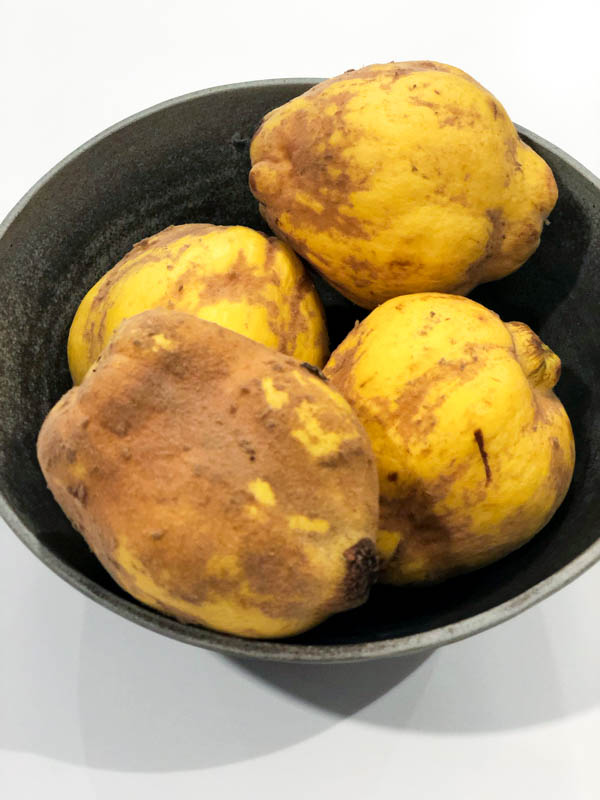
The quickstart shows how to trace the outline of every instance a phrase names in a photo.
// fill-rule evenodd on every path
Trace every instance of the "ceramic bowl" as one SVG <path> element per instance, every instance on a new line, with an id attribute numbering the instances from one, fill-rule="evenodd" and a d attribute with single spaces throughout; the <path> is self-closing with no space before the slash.
<path id="1" fill-rule="evenodd" d="M 573 159 L 533 133 L 521 129 L 522 136 L 552 166 L 559 188 L 559 199 L 535 256 L 511 277 L 479 288 L 471 296 L 499 313 L 503 319 L 526 321 L 560 356 L 564 367 L 557 391 L 573 422 L 578 461 L 569 495 L 550 523 L 530 543 L 492 566 L 430 588 L 375 587 L 367 605 L 336 616 L 303 635 L 283 641 L 246 640 L 179 623 L 137 603 L 115 584 L 59 509 L 47 489 L 36 460 L 35 443 L 44 416 L 70 384 L 66 358 L 67 333 L 73 315 L 86 290 L 137 241 L 171 224 L 199 221 L 245 225 L 266 231 L 247 183 L 250 139 L 263 114 L 314 85 L 314 79 L 264 81 L 219 87 L 174 99 L 131 117 L 89 141 L 47 174 L 16 206 L 0 229 L 0 511 L 17 536 L 52 570 L 88 596 L 122 616 L 166 636 L 227 653 L 268 659 L 315 662 L 359 660 L 426 650 L 476 633 L 507 619 L 564 586 L 599 558 L 598 521 L 600 510 L 600 338 L 597 325 L 600 306 L 600 183 Z M 318 280 L 326 309 L 333 347 L 363 312 Z"/>

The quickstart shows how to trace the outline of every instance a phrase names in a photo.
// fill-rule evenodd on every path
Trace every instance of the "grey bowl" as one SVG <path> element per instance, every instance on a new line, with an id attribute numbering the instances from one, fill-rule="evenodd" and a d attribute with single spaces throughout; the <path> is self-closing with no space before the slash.
<path id="1" fill-rule="evenodd" d="M 315 80 L 294 78 L 224 86 L 174 99 L 127 119 L 88 142 L 53 169 L 19 202 L 0 228 L 0 462 L 0 512 L 17 535 L 48 567 L 88 596 L 118 614 L 166 636 L 227 653 L 274 660 L 315 662 L 359 660 L 427 650 L 468 636 L 506 620 L 570 582 L 600 557 L 597 522 L 600 503 L 599 443 L 600 360 L 598 326 L 600 302 L 600 183 L 573 159 L 531 132 L 521 130 L 522 137 L 549 162 L 558 181 L 560 197 L 538 251 L 523 268 L 509 278 L 480 288 L 471 295 L 507 319 L 527 322 L 563 358 L 563 373 L 557 390 L 573 421 L 578 457 L 571 491 L 550 524 L 526 546 L 492 566 L 429 589 L 375 587 L 366 606 L 335 617 L 304 635 L 278 642 L 246 640 L 179 623 L 137 603 L 113 582 L 54 502 L 38 469 L 35 452 L 36 436 L 44 416 L 70 384 L 65 353 L 69 323 L 84 292 L 138 240 L 170 224 L 198 221 L 245 225 L 266 230 L 247 186 L 249 139 L 264 113 L 307 89 Z M 334 346 L 364 313 L 319 280 Z"/>

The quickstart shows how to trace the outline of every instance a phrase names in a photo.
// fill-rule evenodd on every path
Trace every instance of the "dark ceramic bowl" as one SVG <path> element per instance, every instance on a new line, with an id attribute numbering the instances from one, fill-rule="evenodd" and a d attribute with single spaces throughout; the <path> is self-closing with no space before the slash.
<path id="1" fill-rule="evenodd" d="M 597 327 L 600 304 L 600 182 L 567 155 L 530 132 L 521 131 L 523 138 L 551 164 L 559 186 L 559 200 L 535 256 L 513 276 L 478 289 L 472 296 L 500 314 L 503 319 L 526 321 L 562 358 L 564 371 L 557 390 L 574 424 L 578 461 L 570 493 L 550 524 L 527 545 L 492 566 L 432 588 L 375 587 L 366 606 L 334 617 L 301 636 L 278 642 L 246 640 L 179 623 L 137 603 L 114 583 L 53 501 L 36 462 L 36 436 L 47 411 L 70 386 L 65 344 L 72 315 L 86 290 L 138 240 L 171 224 L 201 221 L 266 229 L 247 186 L 249 139 L 264 113 L 311 87 L 315 80 L 276 80 L 220 87 L 166 102 L 114 126 L 80 148 L 49 173 L 17 204 L 0 230 L 0 512 L 18 536 L 50 568 L 82 592 L 122 616 L 165 635 L 193 644 L 229 653 L 270 659 L 320 662 L 366 659 L 429 649 L 474 634 L 515 615 L 568 583 L 600 557 L 597 522 L 600 509 L 600 472 L 598 464 L 600 437 L 600 338 Z M 333 347 L 364 312 L 318 281 L 327 311 Z"/>

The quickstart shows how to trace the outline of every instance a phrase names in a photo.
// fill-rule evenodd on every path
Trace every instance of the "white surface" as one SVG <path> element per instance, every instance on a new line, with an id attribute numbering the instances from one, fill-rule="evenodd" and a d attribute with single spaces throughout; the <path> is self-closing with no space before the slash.
<path id="1" fill-rule="evenodd" d="M 232 660 L 159 637 L 96 606 L 52 574 L 0 522 L 0 795 L 7 800 L 121 798 L 255 797 L 292 800 L 311 797 L 414 798 L 597 800 L 600 795 L 597 743 L 600 738 L 600 565 L 538 607 L 491 631 L 437 652 L 426 659 L 324 667 L 281 666 Z M 209 12 L 198 2 L 0 2 L 0 109 L 0 218 L 47 169 L 85 140 L 119 119 L 167 98 L 212 85 L 264 77 L 326 76 L 376 61 L 430 58 L 464 67 L 497 95 L 515 120 L 565 149 L 594 172 L 600 175 L 600 63 L 597 58 L 598 13 L 591 2 L 428 2 L 421 5 L 374 1 L 359 5 L 309 0 L 299 3 L 215 3 Z"/>

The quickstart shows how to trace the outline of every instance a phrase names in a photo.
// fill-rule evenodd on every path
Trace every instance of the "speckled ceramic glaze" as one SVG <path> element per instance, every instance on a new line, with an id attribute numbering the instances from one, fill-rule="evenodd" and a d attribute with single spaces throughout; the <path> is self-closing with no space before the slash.
<path id="1" fill-rule="evenodd" d="M 571 491 L 550 524 L 526 546 L 492 566 L 432 588 L 375 587 L 366 606 L 336 616 L 304 635 L 278 642 L 246 640 L 179 623 L 137 603 L 114 583 L 53 501 L 36 461 L 35 442 L 44 415 L 70 385 L 65 344 L 72 317 L 85 291 L 138 240 L 171 224 L 204 221 L 220 224 L 241 224 L 266 230 L 247 185 L 249 139 L 264 113 L 307 89 L 315 80 L 277 80 L 220 87 L 172 100 L 126 120 L 87 143 L 43 178 L 13 210 L 0 230 L 0 512 L 21 540 L 50 568 L 87 595 L 125 617 L 165 635 L 206 648 L 258 658 L 313 662 L 358 660 L 425 650 L 474 634 L 512 616 L 565 585 L 600 557 L 597 520 L 600 512 L 600 471 L 596 462 L 600 444 L 600 338 L 597 319 L 600 306 L 600 182 L 568 156 L 529 131 L 521 131 L 524 139 L 549 162 L 558 181 L 559 199 L 537 252 L 521 270 L 504 280 L 480 287 L 471 296 L 510 320 L 526 321 L 561 357 L 564 369 L 557 391 L 573 422 L 578 459 Z M 365 311 L 355 307 L 319 280 L 318 285 L 326 307 L 333 347 Z"/>

